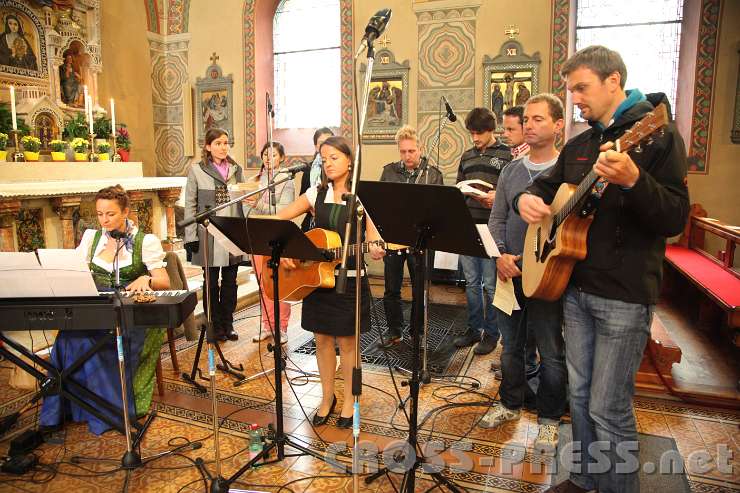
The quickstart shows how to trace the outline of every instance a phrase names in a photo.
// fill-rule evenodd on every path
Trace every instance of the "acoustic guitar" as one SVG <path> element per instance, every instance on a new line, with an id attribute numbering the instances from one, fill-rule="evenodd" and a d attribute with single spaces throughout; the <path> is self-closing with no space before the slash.
<path id="1" fill-rule="evenodd" d="M 591 170 L 577 186 L 565 183 L 560 186 L 550 206 L 553 213 L 540 222 L 529 225 L 526 234 L 523 253 L 522 280 L 523 291 L 526 296 L 551 301 L 559 299 L 566 288 L 576 262 L 585 259 L 587 252 L 587 236 L 598 201 L 608 182 Z M 665 105 L 661 104 L 627 131 L 617 140 L 614 150 L 625 153 L 637 146 L 636 152 L 641 152 L 641 142 L 668 124 L 668 115 Z"/>
<path id="2" fill-rule="evenodd" d="M 306 237 L 318 248 L 324 251 L 326 261 L 296 261 L 296 269 L 286 269 L 281 265 L 278 271 L 279 283 L 278 288 L 281 301 L 300 301 L 317 288 L 335 288 L 335 268 L 341 263 L 342 243 L 340 235 L 335 232 L 319 228 L 315 228 L 306 232 Z M 274 299 L 273 274 L 268 265 L 270 258 L 264 255 L 261 260 L 261 271 L 264 277 L 262 284 L 263 294 L 270 300 Z M 406 246 L 380 241 L 365 242 L 360 245 L 362 253 L 367 253 L 370 246 L 374 244 L 389 250 L 399 250 L 406 249 Z M 354 256 L 356 245 L 352 245 L 349 250 L 349 255 Z"/>

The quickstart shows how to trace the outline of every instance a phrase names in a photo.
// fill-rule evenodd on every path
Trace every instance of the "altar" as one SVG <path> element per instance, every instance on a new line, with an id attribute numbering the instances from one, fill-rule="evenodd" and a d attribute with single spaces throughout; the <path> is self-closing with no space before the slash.
<path id="1" fill-rule="evenodd" d="M 165 250 L 178 250 L 182 242 L 176 237 L 175 218 L 175 207 L 186 184 L 186 177 L 143 177 L 141 162 L 100 162 L 90 163 L 68 162 L 38 162 L 34 163 L 0 163 L 0 251 L 30 251 L 40 248 L 74 248 L 78 243 L 85 229 L 98 227 L 93 199 L 98 190 L 119 183 L 129 194 L 131 202 L 131 213 L 129 217 L 146 232 L 150 232 L 162 239 Z"/>

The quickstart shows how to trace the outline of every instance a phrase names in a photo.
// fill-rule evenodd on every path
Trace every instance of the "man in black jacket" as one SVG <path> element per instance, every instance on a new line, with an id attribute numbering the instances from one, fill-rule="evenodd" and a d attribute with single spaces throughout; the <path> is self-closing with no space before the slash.
<path id="1" fill-rule="evenodd" d="M 574 54 L 564 65 L 562 71 L 574 103 L 592 128 L 570 140 L 564 147 L 552 171 L 547 177 L 539 179 L 513 202 L 524 221 L 535 224 L 551 213 L 548 204 L 562 183 L 578 184 L 591 169 L 610 183 L 602 192 L 587 238 L 587 257 L 576 265 L 563 298 L 566 348 L 574 447 L 573 451 L 581 455 L 568 480 L 546 491 L 579 493 L 596 489 L 601 493 L 639 493 L 636 426 L 632 406 L 636 373 L 649 335 L 653 309 L 659 295 L 666 238 L 682 232 L 688 216 L 689 201 L 686 183 L 687 164 L 684 144 L 674 124 L 670 122 L 662 135 L 654 135 L 654 141 L 628 153 L 616 152 L 611 144 L 659 104 L 668 102 L 663 94 L 643 95 L 637 90 L 625 91 L 626 69 L 620 55 L 602 46 L 590 46 Z"/>
<path id="2" fill-rule="evenodd" d="M 380 181 L 405 183 L 443 185 L 443 175 L 436 166 L 430 166 L 426 157 L 422 153 L 416 130 L 410 126 L 406 125 L 399 129 L 395 136 L 401 160 L 384 165 Z M 401 292 L 404 262 L 406 262 L 413 287 L 415 262 L 414 257 L 405 250 L 393 250 L 387 249 L 384 259 L 384 275 L 385 289 L 383 302 L 388 331 L 384 336 L 381 344 L 385 347 L 390 347 L 401 342 L 404 323 L 401 305 Z"/>

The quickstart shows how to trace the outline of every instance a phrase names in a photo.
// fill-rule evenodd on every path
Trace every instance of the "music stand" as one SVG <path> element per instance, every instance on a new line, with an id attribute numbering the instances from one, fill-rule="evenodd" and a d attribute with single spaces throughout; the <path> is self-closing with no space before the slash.
<path id="1" fill-rule="evenodd" d="M 491 258 L 465 203 L 463 195 L 456 187 L 386 182 L 361 181 L 358 185 L 358 195 L 384 240 L 412 246 L 416 257 L 413 296 L 415 306 L 411 329 L 413 360 L 409 385 L 411 405 L 409 416 L 408 444 L 415 454 L 418 448 L 418 398 L 420 382 L 419 370 L 420 342 L 424 319 L 423 301 L 425 297 L 426 269 L 424 254 L 427 249 L 438 250 L 472 256 Z M 416 458 L 413 466 L 405 474 L 400 491 L 413 493 L 415 484 L 415 470 L 424 462 Z M 463 491 L 438 472 L 430 472 L 433 479 L 455 492 Z M 367 485 L 387 471 L 382 470 L 364 479 Z M 402 209 L 405 214 L 397 214 Z"/>
<path id="2" fill-rule="evenodd" d="M 318 261 L 326 261 L 325 255 L 303 233 L 297 225 L 291 221 L 278 219 L 273 217 L 251 217 L 246 219 L 214 216 L 210 218 L 209 230 L 227 249 L 240 250 L 242 254 L 252 254 L 270 256 L 268 265 L 272 271 L 273 290 L 274 294 L 273 307 L 276 321 L 280 319 L 279 270 L 281 257 Z M 241 468 L 228 478 L 221 477 L 218 450 L 216 453 L 216 476 L 210 474 L 201 458 L 197 461 L 200 468 L 211 482 L 210 493 L 228 493 L 230 485 L 261 460 L 260 466 L 281 461 L 286 457 L 309 455 L 325 462 L 330 462 L 326 457 L 291 440 L 284 431 L 282 400 L 282 388 L 281 373 L 283 369 L 282 349 L 279 330 L 274 330 L 274 346 L 276 427 L 275 439 Z M 214 391 L 213 399 L 214 447 L 218 448 L 218 416 Z M 277 460 L 264 461 L 273 448 L 277 448 Z M 301 452 L 296 454 L 285 454 L 286 444 Z M 342 467 L 338 462 L 332 462 L 332 465 Z"/>

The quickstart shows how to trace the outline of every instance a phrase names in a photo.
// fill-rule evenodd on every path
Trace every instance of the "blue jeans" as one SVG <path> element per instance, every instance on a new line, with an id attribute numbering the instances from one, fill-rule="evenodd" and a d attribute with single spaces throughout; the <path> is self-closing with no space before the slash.
<path id="1" fill-rule="evenodd" d="M 492 304 L 496 282 L 496 267 L 495 260 L 461 255 L 459 258 L 466 281 L 466 292 L 468 316 L 468 330 L 478 331 L 483 330 L 486 335 L 497 341 L 500 335 L 497 327 L 495 310 Z"/>
<path id="2" fill-rule="evenodd" d="M 566 292 L 564 299 L 566 354 L 570 392 L 570 407 L 574 442 L 580 445 L 581 465 L 576 464 L 570 480 L 584 489 L 598 489 L 600 493 L 639 493 L 639 479 L 636 467 L 629 467 L 629 462 L 638 460 L 637 430 L 633 410 L 633 399 L 636 375 L 650 331 L 653 309 L 653 305 L 634 304 L 589 294 L 571 286 Z M 600 451 L 598 460 L 594 460 L 594 451 Z"/>
<path id="3" fill-rule="evenodd" d="M 552 302 L 536 299 L 528 299 L 523 295 L 520 277 L 513 279 L 516 295 L 522 306 L 522 310 L 513 311 L 511 316 L 497 309 L 498 327 L 501 333 L 503 344 L 503 351 L 501 357 L 502 382 L 499 390 L 502 404 L 509 409 L 516 410 L 521 408 L 531 391 L 525 376 L 525 348 L 528 334 L 533 334 L 539 351 L 541 366 L 536 400 L 537 404 L 538 420 L 541 424 L 557 424 L 565 411 L 566 403 L 566 387 L 567 383 L 564 346 L 562 331 L 562 310 L 560 301 Z"/>

